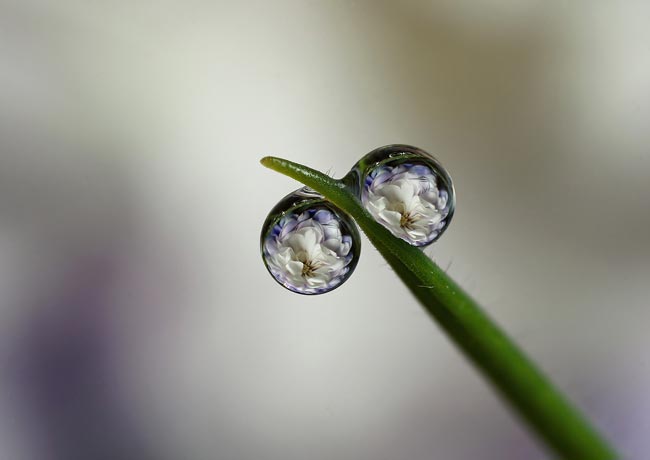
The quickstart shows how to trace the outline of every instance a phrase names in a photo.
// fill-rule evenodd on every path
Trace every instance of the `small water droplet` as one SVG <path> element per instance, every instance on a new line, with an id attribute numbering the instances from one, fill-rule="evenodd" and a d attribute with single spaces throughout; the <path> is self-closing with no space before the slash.
<path id="1" fill-rule="evenodd" d="M 331 291 L 346 281 L 355 269 L 360 255 L 360 237 L 355 224 L 347 215 L 326 200 L 318 193 L 305 187 L 286 196 L 272 209 L 264 223 L 261 234 L 261 254 L 266 267 L 275 280 L 284 287 L 296 293 L 312 295 Z"/>
<path id="2" fill-rule="evenodd" d="M 404 145 L 388 145 L 372 151 L 360 159 L 343 181 L 357 193 L 367 211 L 394 235 L 415 246 L 425 246 L 437 240 L 447 228 L 453 215 L 455 206 L 455 196 L 452 181 L 448 173 L 432 155 L 415 147 Z"/>

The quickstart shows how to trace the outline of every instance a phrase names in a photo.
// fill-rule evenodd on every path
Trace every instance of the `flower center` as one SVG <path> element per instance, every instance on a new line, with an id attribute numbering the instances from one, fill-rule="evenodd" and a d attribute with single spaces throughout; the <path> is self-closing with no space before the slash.
<path id="1" fill-rule="evenodd" d="M 415 215 L 415 214 L 412 213 L 407 211 L 405 211 L 401 213 L 400 224 L 401 227 L 407 229 L 412 229 L 412 227 L 415 223 L 417 219 Z"/>
<path id="2" fill-rule="evenodd" d="M 301 274 L 302 277 L 305 278 L 311 277 L 315 275 L 315 271 L 319 268 L 320 264 L 316 261 L 308 260 L 303 261 L 303 266 Z"/>

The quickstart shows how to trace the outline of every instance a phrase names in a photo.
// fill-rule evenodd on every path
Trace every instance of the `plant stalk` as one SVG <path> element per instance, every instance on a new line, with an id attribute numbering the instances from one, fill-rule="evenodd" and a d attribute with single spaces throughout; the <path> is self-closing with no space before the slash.
<path id="1" fill-rule="evenodd" d="M 322 194 L 328 200 L 355 219 L 361 229 L 430 315 L 514 410 L 559 458 L 581 460 L 601 460 L 618 458 L 616 453 L 505 333 L 488 317 L 471 297 L 428 257 L 419 249 L 394 236 L 374 220 L 344 183 L 311 168 L 286 160 L 274 157 L 265 157 L 260 161 L 264 166 L 293 178 Z"/>

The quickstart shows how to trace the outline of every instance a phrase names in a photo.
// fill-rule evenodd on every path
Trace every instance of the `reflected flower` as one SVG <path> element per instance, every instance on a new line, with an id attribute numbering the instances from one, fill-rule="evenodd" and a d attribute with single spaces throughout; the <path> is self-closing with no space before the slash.
<path id="1" fill-rule="evenodd" d="M 416 246 L 422 246 L 431 242 L 439 235 L 440 231 L 445 225 L 445 220 L 449 212 L 448 206 L 448 191 L 438 188 L 436 176 L 427 165 L 404 163 L 396 166 L 383 165 L 374 169 L 367 175 L 362 196 L 363 204 L 373 217 L 394 235 Z"/>
<path id="2" fill-rule="evenodd" d="M 340 284 L 347 277 L 353 257 L 352 245 L 353 241 L 351 236 L 342 232 L 340 220 L 328 209 L 322 208 L 309 209 L 299 213 L 290 213 L 283 216 L 268 234 L 264 242 L 264 254 L 268 269 L 279 282 L 292 291 L 307 294 L 317 294 L 329 291 Z"/>

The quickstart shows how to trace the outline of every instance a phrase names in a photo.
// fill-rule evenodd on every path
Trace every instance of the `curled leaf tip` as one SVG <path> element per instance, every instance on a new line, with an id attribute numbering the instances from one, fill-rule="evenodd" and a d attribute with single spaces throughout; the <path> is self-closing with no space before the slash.
<path id="1" fill-rule="evenodd" d="M 265 156 L 259 161 L 262 165 L 270 169 L 280 172 L 288 167 L 295 166 L 295 164 L 285 159 L 273 156 Z"/>
<path id="2" fill-rule="evenodd" d="M 260 161 L 261 164 L 267 167 L 271 166 L 270 165 L 276 158 L 272 156 L 264 156 Z"/>

